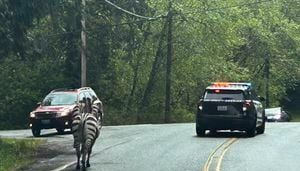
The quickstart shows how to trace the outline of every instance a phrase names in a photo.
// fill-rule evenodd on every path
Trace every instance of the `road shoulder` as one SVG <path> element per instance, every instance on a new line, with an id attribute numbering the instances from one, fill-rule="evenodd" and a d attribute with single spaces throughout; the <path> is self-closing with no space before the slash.
<path id="1" fill-rule="evenodd" d="M 67 143 L 68 144 L 63 144 L 56 142 L 51 142 L 47 141 L 42 145 L 40 146 L 35 157 L 34 161 L 30 164 L 24 167 L 19 169 L 19 171 L 35 171 L 48 170 L 52 170 L 57 168 L 64 164 L 69 162 L 75 160 L 75 154 L 73 149 L 71 145 Z"/>

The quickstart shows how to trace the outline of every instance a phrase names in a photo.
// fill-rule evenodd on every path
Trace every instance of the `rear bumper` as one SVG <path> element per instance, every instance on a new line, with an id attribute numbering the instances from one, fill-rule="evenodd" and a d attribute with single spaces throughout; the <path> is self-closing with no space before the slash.
<path id="1" fill-rule="evenodd" d="M 277 122 L 281 120 L 275 119 L 266 119 L 267 122 Z"/>
<path id="2" fill-rule="evenodd" d="M 30 127 L 36 129 L 48 129 L 55 128 L 64 129 L 71 128 L 72 123 L 72 119 L 68 116 L 64 116 L 66 117 L 60 117 L 52 118 L 42 119 L 30 118 L 29 121 Z"/>
<path id="3" fill-rule="evenodd" d="M 255 120 L 249 117 L 233 117 L 211 116 L 204 116 L 200 117 L 197 117 L 196 120 L 196 126 L 201 129 L 212 130 L 235 130 L 246 131 L 250 129 L 253 129 L 253 125 L 256 125 Z"/>
<path id="4" fill-rule="evenodd" d="M 266 119 L 267 122 L 289 122 L 289 120 L 287 119 Z"/>

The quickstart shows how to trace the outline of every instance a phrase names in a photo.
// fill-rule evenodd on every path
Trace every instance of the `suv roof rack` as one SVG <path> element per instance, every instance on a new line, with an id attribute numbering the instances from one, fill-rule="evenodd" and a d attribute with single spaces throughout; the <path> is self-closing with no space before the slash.
<path id="1" fill-rule="evenodd" d="M 55 92 L 68 91 L 77 91 L 88 90 L 92 89 L 89 87 L 83 87 L 75 89 L 73 88 L 74 89 L 70 88 L 60 88 L 52 90 L 51 93 Z"/>
<path id="2" fill-rule="evenodd" d="M 56 89 L 55 89 L 50 92 L 54 92 L 67 91 L 75 91 L 76 89 L 60 88 Z"/>
<path id="3" fill-rule="evenodd" d="M 92 88 L 88 87 L 82 87 L 77 90 L 90 90 Z"/>

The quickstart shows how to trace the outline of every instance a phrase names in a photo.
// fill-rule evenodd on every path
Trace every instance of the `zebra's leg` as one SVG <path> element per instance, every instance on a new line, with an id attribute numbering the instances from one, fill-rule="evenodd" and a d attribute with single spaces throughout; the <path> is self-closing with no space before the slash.
<path id="1" fill-rule="evenodd" d="M 91 150 L 89 150 L 88 153 L 86 165 L 86 167 L 90 167 L 89 159 L 90 159 Z"/>
<path id="2" fill-rule="evenodd" d="M 90 163 L 90 157 L 92 152 L 93 144 L 94 146 L 94 141 L 92 141 L 89 139 L 86 144 L 87 144 L 87 147 L 86 147 L 88 150 L 88 154 L 86 163 L 86 167 L 90 167 L 91 166 Z"/>
<path id="3" fill-rule="evenodd" d="M 90 161 L 89 163 L 91 152 L 92 154 L 92 149 L 95 142 L 95 141 L 96 140 L 92 141 L 91 145 L 89 146 L 87 160 L 87 165 L 86 163 L 87 167 L 90 167 Z"/>
<path id="4" fill-rule="evenodd" d="M 76 149 L 77 158 L 77 162 L 76 169 L 79 170 L 80 168 L 80 157 L 81 153 L 80 148 L 80 144 L 77 145 L 78 144 L 75 144 L 73 145 L 77 147 L 75 147 Z"/>
<path id="5" fill-rule="evenodd" d="M 86 157 L 87 153 L 86 146 L 84 145 L 82 145 L 82 162 L 81 160 L 82 164 L 82 170 L 85 171 L 86 169 Z"/>

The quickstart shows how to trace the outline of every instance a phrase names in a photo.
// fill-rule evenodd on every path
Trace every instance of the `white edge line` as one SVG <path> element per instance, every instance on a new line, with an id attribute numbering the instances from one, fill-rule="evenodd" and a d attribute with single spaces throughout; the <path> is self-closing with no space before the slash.
<path id="1" fill-rule="evenodd" d="M 53 170 L 50 171 L 60 171 L 67 168 L 68 167 L 76 163 L 76 161 L 72 161 L 74 162 L 71 162 L 60 167 Z"/>

